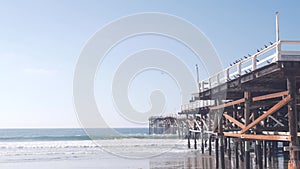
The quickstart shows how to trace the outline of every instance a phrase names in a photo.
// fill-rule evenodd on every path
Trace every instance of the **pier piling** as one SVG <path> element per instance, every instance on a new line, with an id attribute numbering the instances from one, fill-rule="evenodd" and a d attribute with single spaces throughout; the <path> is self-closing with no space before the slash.
<path id="1" fill-rule="evenodd" d="M 212 148 L 212 144 L 211 144 L 213 136 L 212 138 L 212 134 L 210 137 L 209 135 L 209 145 L 208 146 L 209 156 L 211 156 Z"/>
<path id="2" fill-rule="evenodd" d="M 216 158 L 215 163 L 216 169 L 219 169 L 219 139 L 217 136 L 215 139 L 215 160 Z"/>
<path id="3" fill-rule="evenodd" d="M 239 150 L 238 152 L 239 142 L 237 141 L 235 141 L 235 163 L 236 169 L 240 168 L 239 167 Z"/>

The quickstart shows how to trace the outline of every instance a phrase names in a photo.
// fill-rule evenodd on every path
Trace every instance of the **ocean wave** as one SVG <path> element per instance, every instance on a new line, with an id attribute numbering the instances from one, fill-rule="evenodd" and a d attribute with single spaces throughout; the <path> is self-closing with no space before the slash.
<path id="1" fill-rule="evenodd" d="M 31 142 L 33 141 L 21 142 L 0 142 L 0 162 L 14 161 L 16 162 L 20 161 L 35 160 L 58 160 L 80 158 L 80 159 L 87 158 L 94 158 L 101 159 L 110 157 L 111 155 L 115 155 L 125 157 L 145 157 L 158 155 L 167 152 L 182 152 L 191 151 L 186 148 L 186 140 L 168 139 L 146 139 L 132 138 L 128 139 L 124 137 L 123 139 L 109 140 L 100 140 L 94 141 L 90 140 L 70 141 L 39 141 Z"/>
<path id="2" fill-rule="evenodd" d="M 5 142 L 18 141 L 22 142 L 29 141 L 63 141 L 82 140 L 100 140 L 127 139 L 159 139 L 166 138 L 170 139 L 174 138 L 175 139 L 179 137 L 176 135 L 158 135 L 138 134 L 128 134 L 126 135 L 96 135 L 92 136 L 84 135 L 64 136 L 22 136 L 4 137 L 0 137 L 0 142 Z"/>
<path id="3" fill-rule="evenodd" d="M 15 137 L 0 137 L 0 142 L 20 141 L 50 141 L 69 140 L 90 140 L 90 137 L 88 136 L 17 136 Z"/>

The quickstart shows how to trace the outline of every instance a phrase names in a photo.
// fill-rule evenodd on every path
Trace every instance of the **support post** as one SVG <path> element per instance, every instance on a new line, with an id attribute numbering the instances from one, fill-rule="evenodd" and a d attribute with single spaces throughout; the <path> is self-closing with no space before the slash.
<path id="1" fill-rule="evenodd" d="M 243 163 L 244 161 L 244 156 L 245 152 L 244 154 L 244 148 L 243 143 L 245 142 L 241 141 L 240 144 L 240 151 L 241 151 L 240 155 L 240 159 Z"/>
<path id="2" fill-rule="evenodd" d="M 220 142 L 220 155 L 221 165 L 221 169 L 225 169 L 225 157 L 224 148 L 225 150 L 224 145 L 224 140 L 223 125 L 223 111 L 222 113 L 220 109 L 216 110 L 218 111 L 218 115 L 219 119 L 218 124 L 218 131 Z M 221 104 L 221 100 L 217 99 L 218 104 L 216 105 L 220 105 Z"/>
<path id="3" fill-rule="evenodd" d="M 220 145 L 220 149 L 221 163 L 221 168 L 224 169 L 225 169 L 225 160 L 224 145 L 224 137 L 220 139 L 220 143 L 221 141 Z"/>
<path id="4" fill-rule="evenodd" d="M 263 153 L 264 163 L 264 167 L 267 168 L 267 141 L 264 140 L 263 143 Z"/>
<path id="5" fill-rule="evenodd" d="M 224 137 L 224 152 L 227 153 L 227 149 L 228 145 L 227 143 L 227 139 L 228 138 Z"/>
<path id="6" fill-rule="evenodd" d="M 208 146 L 209 153 L 209 156 L 211 156 L 212 146 L 211 144 L 212 140 L 212 135 L 210 135 L 209 138 L 209 146 L 208 144 L 209 148 Z"/>
<path id="7" fill-rule="evenodd" d="M 231 143 L 231 138 L 228 138 L 228 143 L 227 141 L 228 145 L 228 149 L 227 152 L 228 154 L 228 158 L 231 159 L 231 146 L 230 141 Z"/>
<path id="8" fill-rule="evenodd" d="M 299 156 L 298 152 L 293 150 L 293 147 L 295 147 L 299 146 L 299 143 L 297 135 L 298 128 L 297 125 L 297 114 L 295 102 L 296 90 L 296 81 L 295 76 L 288 76 L 287 79 L 287 89 L 292 99 L 288 104 L 288 112 L 289 126 L 289 130 L 291 139 L 290 144 L 290 158 L 288 166 L 288 169 L 300 169 Z"/>
<path id="9" fill-rule="evenodd" d="M 218 135 L 215 139 L 215 156 L 216 162 L 215 160 L 216 164 L 216 169 L 220 168 L 219 167 L 219 140 Z"/>
<path id="10" fill-rule="evenodd" d="M 245 150 L 245 165 L 247 169 L 250 169 L 250 151 L 249 150 Z M 249 141 L 245 141 L 245 148 L 247 148 L 246 144 L 250 144 L 246 142 L 248 142 Z"/>
<path id="11" fill-rule="evenodd" d="M 256 141 L 257 146 L 256 151 L 257 151 L 257 155 L 256 156 L 258 165 L 258 169 L 263 169 L 262 154 L 262 152 L 261 141 Z"/>
<path id="12" fill-rule="evenodd" d="M 189 130 L 188 135 L 188 148 L 190 149 L 191 148 L 190 139 L 191 132 Z"/>
<path id="13" fill-rule="evenodd" d="M 204 124 L 203 123 L 204 119 L 203 115 L 201 115 L 201 120 L 203 120 L 203 121 L 200 122 L 202 122 L 201 125 L 201 151 L 203 155 L 204 153 Z"/>
<path id="14" fill-rule="evenodd" d="M 289 160 L 289 151 L 283 151 L 284 160 L 287 161 Z M 289 146 L 289 142 L 283 142 L 283 147 L 288 147 Z"/>
<path id="15" fill-rule="evenodd" d="M 194 149 L 197 149 L 197 134 L 198 133 L 194 132 Z"/>
<path id="16" fill-rule="evenodd" d="M 272 158 L 270 157 L 272 157 L 272 153 L 271 144 L 273 142 L 269 141 L 267 146 L 268 150 L 268 160 L 270 165 L 270 163 Z"/>
<path id="17" fill-rule="evenodd" d="M 250 122 L 249 118 L 250 116 L 250 103 L 252 99 L 251 94 L 252 93 L 248 90 L 245 90 L 244 93 L 245 102 L 244 105 L 244 110 L 245 126 L 247 126 Z M 245 168 L 250 168 L 250 143 L 249 141 L 245 141 Z"/>
<path id="18" fill-rule="evenodd" d="M 237 141 L 235 141 L 235 165 L 236 167 L 234 168 L 238 169 L 239 167 L 239 151 L 238 153 L 239 142 Z"/>

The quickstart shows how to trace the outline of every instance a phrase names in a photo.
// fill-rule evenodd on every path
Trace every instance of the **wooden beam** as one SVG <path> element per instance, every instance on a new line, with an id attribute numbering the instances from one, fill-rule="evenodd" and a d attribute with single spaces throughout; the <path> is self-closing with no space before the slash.
<path id="1" fill-rule="evenodd" d="M 196 125 L 199 129 L 201 128 L 196 119 L 193 120 Z"/>
<path id="2" fill-rule="evenodd" d="M 289 135 L 290 133 L 289 132 L 285 132 L 271 131 L 262 131 L 263 134 L 270 135 Z M 298 131 L 297 136 L 300 137 L 300 132 L 299 133 Z"/>
<path id="3" fill-rule="evenodd" d="M 224 117 L 230 121 L 238 126 L 243 129 L 245 126 L 246 125 L 244 125 L 232 117 L 227 114 L 223 114 Z"/>
<path id="4" fill-rule="evenodd" d="M 289 94 L 288 96 L 284 98 L 284 99 L 280 101 L 271 108 L 264 114 L 259 117 L 251 123 L 241 130 L 242 135 L 244 133 L 253 127 L 261 121 L 268 117 L 268 116 L 272 114 L 288 103 L 291 99 L 291 97 Z"/>
<path id="5" fill-rule="evenodd" d="M 288 91 L 282 91 L 284 92 L 279 92 L 265 95 L 261 96 L 253 97 L 252 101 L 255 101 L 253 102 L 258 101 L 265 100 L 279 97 L 286 96 L 288 95 Z"/>
<path id="6" fill-rule="evenodd" d="M 231 106 L 245 102 L 245 99 L 243 98 L 238 100 L 237 100 L 225 103 L 225 104 L 218 105 L 213 107 L 210 107 L 210 110 L 215 110 Z"/>
<path id="7" fill-rule="evenodd" d="M 209 130 L 209 129 L 206 123 L 202 118 L 201 120 L 206 129 Z"/>
<path id="8" fill-rule="evenodd" d="M 235 137 L 243 139 L 258 140 L 266 140 L 283 141 L 290 141 L 290 136 L 286 135 L 271 135 L 255 134 L 244 134 L 236 133 L 224 132 L 224 136 L 229 137 Z"/>

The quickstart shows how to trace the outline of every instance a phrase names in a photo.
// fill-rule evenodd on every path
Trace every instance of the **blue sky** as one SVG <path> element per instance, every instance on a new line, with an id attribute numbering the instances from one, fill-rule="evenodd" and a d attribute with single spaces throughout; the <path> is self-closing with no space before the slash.
<path id="1" fill-rule="evenodd" d="M 255 53 L 256 49 L 262 47 L 270 41 L 275 41 L 275 12 L 280 11 L 280 39 L 300 40 L 300 13 L 298 12 L 299 2 L 267 1 L 249 1 L 245 2 L 235 1 L 168 1 L 100 1 L 62 0 L 40 1 L 36 0 L 20 1 L 8 1 L 0 0 L 0 75 L 1 79 L 0 88 L 0 128 L 65 127 L 80 127 L 73 104 L 73 95 L 72 91 L 73 75 L 77 60 L 84 45 L 95 32 L 110 22 L 119 18 L 136 13 L 147 12 L 161 12 L 177 16 L 186 20 L 198 27 L 210 40 L 216 49 L 223 67 L 228 66 L 232 61 L 245 55 Z M 112 127 L 119 127 L 138 126 L 119 117 L 113 112 L 112 103 L 105 103 L 111 101 L 108 93 L 102 93 L 101 85 L 105 82 L 95 80 L 99 87 L 95 96 L 100 105 L 105 104 L 106 117 Z M 161 87 L 169 94 L 170 102 L 167 107 L 168 112 L 175 113 L 180 107 L 178 99 L 171 99 L 179 95 L 171 91 L 176 90 L 176 85 L 172 84 L 172 79 L 166 78 L 163 86 L 155 83 L 142 89 Z M 139 98 L 146 97 L 147 93 L 137 92 L 138 97 L 132 97 L 137 109 L 147 109 L 147 101 Z M 165 39 L 161 39 L 161 47 L 176 48 L 174 52 L 183 53 L 186 51 L 180 45 Z M 123 48 L 141 49 L 149 45 L 138 38 L 127 44 L 123 44 Z M 139 91 L 147 74 L 143 74 L 139 80 L 131 85 Z M 186 54 L 186 61 L 193 71 L 194 60 L 188 58 L 190 54 Z M 147 37 L 151 47 L 158 41 L 157 37 Z M 149 72 L 155 78 L 159 72 Z M 109 65 L 105 71 L 110 71 Z M 113 58 L 113 51 L 109 56 Z M 107 57 L 108 64 L 111 58 Z M 162 43 L 167 41 L 169 45 Z M 137 48 L 133 44 L 139 44 Z M 122 46 L 118 49 L 122 50 Z"/>

